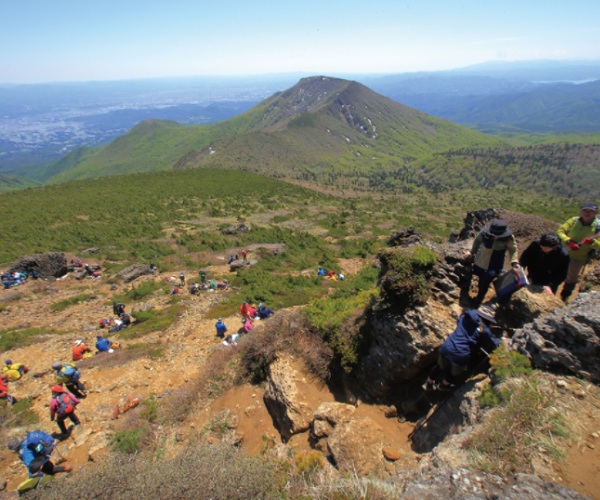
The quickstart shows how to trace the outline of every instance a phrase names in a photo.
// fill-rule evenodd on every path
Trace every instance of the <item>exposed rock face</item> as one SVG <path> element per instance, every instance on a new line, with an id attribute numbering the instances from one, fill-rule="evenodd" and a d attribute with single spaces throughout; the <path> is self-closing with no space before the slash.
<path id="1" fill-rule="evenodd" d="M 63 276 L 68 273 L 66 257 L 63 252 L 50 252 L 42 254 L 32 254 L 20 258 L 8 269 L 7 273 L 22 272 L 27 272 L 30 276 L 33 271 L 37 271 L 39 277 L 44 279 L 53 278 L 58 278 Z"/>
<path id="2" fill-rule="evenodd" d="M 229 226 L 221 230 L 222 234 L 229 235 L 233 235 L 239 233 L 247 233 L 249 229 L 245 224 L 237 224 L 239 225 Z"/>
<path id="3" fill-rule="evenodd" d="M 516 474 L 511 477 L 504 478 L 479 471 L 474 471 L 464 468 L 453 469 L 445 467 L 439 468 L 432 467 L 415 473 L 410 473 L 400 498 L 414 499 L 441 498 L 456 498 L 485 499 L 496 498 L 520 500 L 537 500 L 542 498 L 581 499 L 585 498 L 573 490 L 528 474 Z"/>
<path id="4" fill-rule="evenodd" d="M 366 475 L 372 472 L 383 464 L 383 431 L 379 425 L 369 418 L 354 419 L 355 407 L 341 403 L 325 403 L 318 406 L 314 414 L 314 420 L 310 438 L 315 443 L 314 447 L 328 454 L 339 470 L 355 472 L 360 475 Z"/>
<path id="5" fill-rule="evenodd" d="M 388 246 L 404 246 L 412 244 L 422 243 L 422 238 L 419 232 L 413 227 L 409 227 L 400 229 L 389 238 L 387 242 Z"/>
<path id="6" fill-rule="evenodd" d="M 145 264 L 136 264 L 128 267 L 119 272 L 118 275 L 126 284 L 144 275 L 153 274 L 151 270 L 149 265 Z"/>
<path id="7" fill-rule="evenodd" d="M 537 318 L 545 315 L 555 310 L 564 306 L 564 304 L 557 296 L 543 293 L 541 287 L 526 287 L 519 290 L 511 296 L 510 302 L 506 306 L 499 308 L 495 318 L 504 326 L 512 328 L 519 328 Z"/>
<path id="8" fill-rule="evenodd" d="M 492 220 L 499 217 L 499 213 L 496 209 L 490 208 L 480 210 L 467 212 L 463 222 L 463 228 L 457 233 L 451 233 L 450 238 L 450 242 L 456 242 L 466 240 L 475 237 L 480 230 L 484 227 Z"/>
<path id="9" fill-rule="evenodd" d="M 577 299 L 567 306 L 529 324 L 516 332 L 512 339 L 512 346 L 530 357 L 535 366 L 550 371 L 573 374 L 587 379 L 595 383 L 600 383 L 600 292 L 591 292 L 584 294 L 580 294 Z"/>
<path id="10" fill-rule="evenodd" d="M 287 440 L 294 434 L 308 430 L 313 418 L 313 413 L 318 403 L 307 401 L 303 396 L 301 376 L 296 370 L 292 359 L 288 356 L 282 355 L 269 366 L 269 372 L 267 384 L 263 397 L 265 404 L 275 423 L 283 439 Z"/>

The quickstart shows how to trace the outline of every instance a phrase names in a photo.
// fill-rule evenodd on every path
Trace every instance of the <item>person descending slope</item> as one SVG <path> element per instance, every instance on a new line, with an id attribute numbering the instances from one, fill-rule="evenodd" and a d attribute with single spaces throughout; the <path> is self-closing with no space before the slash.
<path id="1" fill-rule="evenodd" d="M 57 385 L 52 388 L 52 398 L 50 404 L 50 420 L 54 421 L 56 418 L 56 422 L 61 432 L 62 436 L 68 436 L 68 431 L 64 422 L 68 417 L 76 426 L 80 425 L 80 421 L 75 412 L 75 406 L 81 402 L 73 395 L 65 392 L 62 386 Z"/>
<path id="2" fill-rule="evenodd" d="M 72 394 L 78 398 L 83 398 L 87 397 L 87 391 L 80 379 L 81 373 L 73 363 L 68 363 L 62 364 L 57 362 L 52 365 L 52 369 L 56 371 L 56 375 L 55 379 L 57 384 L 64 385 Z"/>

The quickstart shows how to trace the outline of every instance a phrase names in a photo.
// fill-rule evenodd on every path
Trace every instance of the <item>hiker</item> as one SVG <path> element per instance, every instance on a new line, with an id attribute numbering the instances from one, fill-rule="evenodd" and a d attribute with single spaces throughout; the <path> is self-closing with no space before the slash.
<path id="1" fill-rule="evenodd" d="M 584 267 L 589 261 L 593 252 L 600 250 L 600 239 L 596 239 L 600 234 L 600 221 L 597 217 L 598 207 L 595 202 L 586 202 L 580 206 L 580 215 L 575 217 L 571 217 L 558 228 L 557 234 L 564 246 L 568 249 L 568 253 L 570 260 L 567 274 L 564 285 L 560 294 L 563 301 L 567 301 L 575 288 L 583 271 Z"/>
<path id="2" fill-rule="evenodd" d="M 245 318 L 247 319 L 243 320 L 243 329 L 244 333 L 248 333 L 255 328 L 254 327 L 252 320 L 249 318 Z"/>
<path id="3" fill-rule="evenodd" d="M 323 267 L 319 267 L 317 272 L 318 276 L 324 277 L 326 273 L 326 271 Z"/>
<path id="4" fill-rule="evenodd" d="M 21 440 L 17 438 L 11 439 L 6 445 L 8 449 L 18 454 L 21 460 L 28 469 L 29 479 L 19 484 L 17 490 L 20 494 L 31 489 L 35 488 L 41 484 L 45 484 L 44 478 L 49 478 L 57 473 L 66 472 L 70 472 L 74 469 L 70 466 L 56 466 L 51 460 L 51 456 L 56 446 L 56 440 L 49 434 L 40 430 L 27 433 L 25 439 Z"/>
<path id="5" fill-rule="evenodd" d="M 206 273 L 204 269 L 200 269 L 199 273 L 202 285 L 206 285 Z"/>
<path id="6" fill-rule="evenodd" d="M 119 318 L 122 323 L 123 327 L 125 328 L 131 325 L 131 318 L 127 313 L 123 312 L 120 314 L 120 318 Z"/>
<path id="7" fill-rule="evenodd" d="M 247 253 L 248 255 L 247 249 L 243 249 L 241 253 L 242 255 L 243 261 L 246 262 L 247 262 Z"/>
<path id="8" fill-rule="evenodd" d="M 227 264 L 230 265 L 234 260 L 234 259 L 233 255 L 230 255 L 228 259 Z"/>
<path id="9" fill-rule="evenodd" d="M 473 242 L 471 250 L 464 253 L 464 258 L 469 260 L 473 259 L 474 264 L 473 269 L 474 274 L 479 278 L 477 297 L 473 300 L 473 307 L 478 307 L 484 299 L 487 292 L 490 286 L 493 282 L 503 271 L 506 253 L 507 253 L 513 268 L 518 268 L 517 251 L 516 241 L 512 232 L 508 227 L 506 221 L 499 219 L 493 219 L 490 224 L 482 229 Z"/>
<path id="10" fill-rule="evenodd" d="M 109 339 L 105 338 L 100 334 L 96 335 L 97 340 L 95 346 L 97 351 L 96 354 L 104 352 L 108 352 L 111 347 L 112 343 Z M 118 325 L 116 326 L 120 326 L 122 325 Z"/>
<path id="11" fill-rule="evenodd" d="M 531 285 L 536 286 L 543 287 L 543 293 L 554 294 L 557 292 L 559 286 L 566 278 L 569 265 L 569 257 L 566 249 L 561 246 L 561 241 L 555 233 L 544 233 L 530 244 L 521 255 L 519 259 L 519 263 L 522 268 L 526 269 L 528 278 Z"/>
<path id="12" fill-rule="evenodd" d="M 239 337 L 239 334 L 236 333 L 228 335 L 225 339 L 224 338 L 223 345 L 228 346 L 236 346 L 238 345 L 236 341 Z"/>
<path id="13" fill-rule="evenodd" d="M 155 275 L 156 273 L 157 275 L 157 268 L 154 262 L 151 262 L 149 266 L 150 270 L 151 273 Z"/>
<path id="14" fill-rule="evenodd" d="M 185 276 L 184 272 L 181 272 L 179 276 L 180 284 L 181 287 L 185 287 Z"/>
<path id="15" fill-rule="evenodd" d="M 258 316 L 260 320 L 266 319 L 274 315 L 274 311 L 272 308 L 268 308 L 263 305 L 264 304 L 259 304 L 258 311 Z"/>
<path id="16" fill-rule="evenodd" d="M 111 326 L 112 324 L 112 318 L 107 318 L 109 319 L 103 319 L 99 320 L 99 328 L 107 328 Z"/>
<path id="17" fill-rule="evenodd" d="M 57 362 L 52 365 L 52 369 L 56 371 L 55 381 L 59 384 L 64 384 L 67 389 L 77 398 L 83 398 L 87 397 L 87 391 L 80 379 L 81 373 L 73 363 L 66 363 L 63 365 L 59 362 Z"/>
<path id="18" fill-rule="evenodd" d="M 72 361 L 78 361 L 88 357 L 92 357 L 91 349 L 85 345 L 81 339 L 77 339 L 72 350 Z"/>
<path id="19" fill-rule="evenodd" d="M 218 290 L 227 290 L 228 288 L 228 280 L 224 279 L 221 280 L 223 281 L 217 282 L 216 286 Z"/>
<path id="20" fill-rule="evenodd" d="M 8 395 L 7 377 L 6 375 L 2 375 L 1 377 L 0 375 L 0 400 L 2 400 L 6 401 L 12 405 L 13 405 L 18 401 L 12 396 Z"/>
<path id="21" fill-rule="evenodd" d="M 79 399 L 72 394 L 65 392 L 62 386 L 58 385 L 52 387 L 52 399 L 50 405 L 50 420 L 52 421 L 56 420 L 57 425 L 61 432 L 62 436 L 68 436 L 68 431 L 64 422 L 68 417 L 75 426 L 80 425 L 80 421 L 75 412 L 76 405 L 80 403 Z"/>
<path id="22" fill-rule="evenodd" d="M 116 302 L 114 302 L 113 305 L 113 312 L 118 318 L 125 310 L 125 304 Z"/>
<path id="23" fill-rule="evenodd" d="M 426 391 L 433 390 L 450 390 L 456 387 L 459 377 L 465 373 L 474 357 L 482 350 L 487 354 L 500 345 L 501 339 L 493 336 L 488 324 L 495 322 L 492 317 L 488 316 L 484 310 L 467 310 L 459 317 L 456 329 L 452 332 L 442 345 L 439 350 L 437 363 L 431 371 L 427 380 L 423 387 Z"/>
<path id="24" fill-rule="evenodd" d="M 200 291 L 200 285 L 197 283 L 192 284 L 189 289 L 190 294 L 194 295 L 198 295 Z"/>
<path id="25" fill-rule="evenodd" d="M 245 301 L 241 303 L 240 309 L 240 313 L 242 317 L 242 321 L 244 321 L 250 317 L 249 314 L 250 307 L 248 303 Z"/>
<path id="26" fill-rule="evenodd" d="M 224 337 L 228 329 L 227 328 L 222 318 L 218 318 L 218 320 L 215 324 L 216 332 L 216 336 L 222 338 Z"/>
<path id="27" fill-rule="evenodd" d="M 344 281 L 345 279 L 345 278 L 344 274 L 340 272 L 338 275 L 338 280 L 340 281 Z"/>
<path id="28" fill-rule="evenodd" d="M 15 381 L 21 379 L 22 376 L 29 371 L 26 365 L 19 363 L 13 363 L 12 359 L 7 359 L 3 368 L 3 373 L 6 377 L 7 381 Z"/>

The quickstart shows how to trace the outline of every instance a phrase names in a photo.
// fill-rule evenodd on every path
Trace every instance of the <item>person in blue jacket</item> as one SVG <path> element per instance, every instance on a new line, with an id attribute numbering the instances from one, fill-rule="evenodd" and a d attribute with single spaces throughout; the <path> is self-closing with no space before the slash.
<path id="1" fill-rule="evenodd" d="M 226 331 L 227 333 L 227 328 L 222 318 L 219 318 L 215 325 L 216 331 L 216 336 L 222 338 L 224 338 Z"/>
<path id="2" fill-rule="evenodd" d="M 7 447 L 13 451 L 18 451 L 19 456 L 24 464 L 29 470 L 35 459 L 43 458 L 41 472 L 45 474 L 53 475 L 60 472 L 71 472 L 73 467 L 67 466 L 55 466 L 51 460 L 51 455 L 55 447 L 56 442 L 50 434 L 37 430 L 27 434 L 26 438 L 21 442 L 17 439 L 12 440 L 7 443 Z M 30 471 L 29 475 L 31 478 L 34 474 Z"/>
<path id="3" fill-rule="evenodd" d="M 98 334 L 97 337 L 96 348 L 98 353 L 101 352 L 108 352 L 111 346 L 111 342 L 110 340 L 103 337 L 102 335 Z"/>
<path id="4" fill-rule="evenodd" d="M 501 339 L 494 336 L 489 328 L 488 324 L 494 321 L 492 317 L 487 315 L 484 309 L 467 310 L 459 317 L 456 329 L 452 332 L 439 349 L 438 360 L 431 372 L 424 386 L 424 390 L 450 390 L 456 387 L 457 379 L 466 372 L 474 356 L 482 350 L 487 354 L 500 345 Z"/>

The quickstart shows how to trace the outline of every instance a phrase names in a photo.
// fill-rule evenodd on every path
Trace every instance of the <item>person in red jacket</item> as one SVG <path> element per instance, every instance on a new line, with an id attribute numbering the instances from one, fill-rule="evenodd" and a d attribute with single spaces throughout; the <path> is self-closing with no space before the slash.
<path id="1" fill-rule="evenodd" d="M 0 400 L 4 400 L 8 402 L 12 405 L 12 404 L 16 403 L 16 399 L 8 394 L 8 387 L 6 383 L 7 376 L 3 375 L 0 378 Z"/>
<path id="2" fill-rule="evenodd" d="M 90 348 L 85 345 L 82 340 L 77 340 L 75 343 L 74 347 L 72 349 L 72 357 L 73 361 L 78 361 L 83 359 L 85 353 L 91 352 Z"/>
<path id="3" fill-rule="evenodd" d="M 240 307 L 240 312 L 243 321 L 250 318 L 249 314 L 250 310 L 250 306 L 249 305 L 245 300 Z"/>

